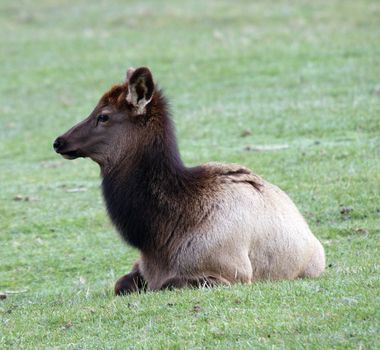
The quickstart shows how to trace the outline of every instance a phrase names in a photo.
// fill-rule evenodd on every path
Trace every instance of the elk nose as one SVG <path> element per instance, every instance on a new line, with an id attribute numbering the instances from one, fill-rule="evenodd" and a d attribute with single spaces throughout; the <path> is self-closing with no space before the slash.
<path id="1" fill-rule="evenodd" d="M 62 148 L 64 144 L 64 140 L 61 138 L 59 137 L 54 141 L 53 146 L 54 149 L 57 153 Z"/>

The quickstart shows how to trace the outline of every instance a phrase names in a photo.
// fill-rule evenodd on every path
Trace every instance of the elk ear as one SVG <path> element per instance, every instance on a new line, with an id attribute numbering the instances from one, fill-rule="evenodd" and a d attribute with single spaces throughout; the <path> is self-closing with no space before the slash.
<path id="1" fill-rule="evenodd" d="M 145 67 L 141 67 L 136 69 L 129 68 L 127 72 L 128 92 L 126 99 L 135 109 L 138 115 L 145 113 L 146 107 L 152 99 L 154 90 L 154 84 L 152 75 L 149 69 Z"/>

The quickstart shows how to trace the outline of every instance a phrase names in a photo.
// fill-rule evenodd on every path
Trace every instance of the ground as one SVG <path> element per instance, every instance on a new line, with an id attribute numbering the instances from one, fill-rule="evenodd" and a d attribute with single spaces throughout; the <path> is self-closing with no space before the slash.
<path id="1" fill-rule="evenodd" d="M 0 349 L 150 349 L 173 349 L 330 348 L 375 349 L 380 347 L 379 279 L 380 213 L 380 3 L 376 1 L 194 1 L 116 1 L 52 0 L 22 1 L 2 0 L 0 4 L 0 121 L 0 291 L 5 299 L 0 301 Z M 89 160 L 65 161 L 52 151 L 54 138 L 90 113 L 100 95 L 114 83 L 122 81 L 127 67 L 148 65 L 170 99 L 183 159 L 189 165 L 212 160 L 244 164 L 289 193 L 326 249 L 327 269 L 320 279 L 257 283 L 211 289 L 168 291 L 115 298 L 112 293 L 114 281 L 129 270 L 138 253 L 123 243 L 107 218 L 101 196 L 99 168 Z"/>

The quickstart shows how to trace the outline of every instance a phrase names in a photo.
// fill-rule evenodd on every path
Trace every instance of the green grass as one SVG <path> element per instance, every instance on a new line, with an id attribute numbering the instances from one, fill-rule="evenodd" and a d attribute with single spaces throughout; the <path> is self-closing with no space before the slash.
<path id="1" fill-rule="evenodd" d="M 107 1 L 59 0 L 19 1 L 1 0 L 0 8 L 0 292 L 7 292 L 7 298 L 0 301 L 0 349 L 146 349 L 319 348 L 375 349 L 380 347 L 380 264 L 380 3 L 376 1 L 190 1 L 185 3 L 170 1 Z M 168 291 L 115 298 L 112 294 L 113 282 L 127 272 L 137 255 L 136 251 L 122 243 L 106 216 L 99 188 L 99 168 L 89 160 L 64 161 L 52 151 L 52 140 L 88 114 L 101 95 L 111 84 L 122 80 L 127 66 L 148 65 L 172 102 L 182 156 L 189 165 L 211 160 L 242 163 L 289 193 L 325 246 L 328 268 L 320 279 L 259 283 L 211 289 Z M 264 152 L 245 151 L 246 145 L 285 145 L 289 148 Z M 243 138 L 241 133 L 249 127 L 253 133 Z M 17 195 L 30 200 L 15 200 Z"/>

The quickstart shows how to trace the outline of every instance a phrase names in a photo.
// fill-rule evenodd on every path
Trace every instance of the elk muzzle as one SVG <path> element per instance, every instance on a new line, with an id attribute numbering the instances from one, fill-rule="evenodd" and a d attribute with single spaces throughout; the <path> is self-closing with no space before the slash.
<path id="1" fill-rule="evenodd" d="M 54 150 L 65 158 L 68 159 L 74 159 L 79 157 L 83 157 L 83 155 L 77 150 L 71 150 L 68 146 L 68 142 L 61 136 L 54 141 L 53 146 Z"/>

